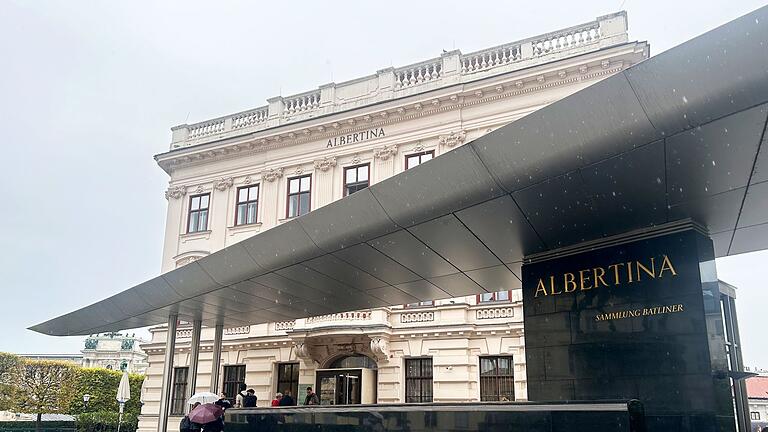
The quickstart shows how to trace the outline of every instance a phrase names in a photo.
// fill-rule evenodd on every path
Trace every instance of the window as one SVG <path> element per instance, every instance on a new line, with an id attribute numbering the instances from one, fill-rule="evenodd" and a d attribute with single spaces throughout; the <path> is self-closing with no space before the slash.
<path id="1" fill-rule="evenodd" d="M 173 382 L 170 413 L 172 415 L 183 415 L 184 413 L 187 389 L 189 367 L 178 367 L 174 368 L 173 377 Z"/>
<path id="2" fill-rule="evenodd" d="M 750 412 L 750 419 L 753 420 L 760 420 L 760 413 L 758 412 Z"/>
<path id="3" fill-rule="evenodd" d="M 276 393 L 277 392 L 285 393 L 285 390 L 290 390 L 294 399 L 298 398 L 299 363 L 281 363 L 277 365 L 277 376 L 278 376 Z"/>
<path id="4" fill-rule="evenodd" d="M 432 358 L 409 358 L 405 359 L 406 379 L 406 403 L 432 402 L 433 398 L 433 367 Z"/>
<path id="5" fill-rule="evenodd" d="M 203 194 L 203 195 L 190 196 L 190 203 L 188 219 L 188 228 L 187 232 L 190 233 L 198 232 L 207 230 L 210 194 Z"/>
<path id="6" fill-rule="evenodd" d="M 229 400 L 234 403 L 235 398 L 240 388 L 240 384 L 245 384 L 245 365 L 237 365 L 235 366 L 225 366 L 224 368 L 223 391 Z"/>
<path id="7" fill-rule="evenodd" d="M 429 300 L 427 301 L 421 301 L 419 302 L 406 304 L 405 307 L 410 308 L 419 307 L 434 306 L 434 300 Z"/>
<path id="8" fill-rule="evenodd" d="M 434 151 L 427 151 L 423 152 L 409 155 L 406 156 L 406 169 L 409 169 L 421 164 L 433 158 L 434 156 Z"/>
<path id="9" fill-rule="evenodd" d="M 484 293 L 477 295 L 477 302 L 480 303 L 502 301 L 509 301 L 511 297 L 510 296 L 510 290 L 506 290 L 502 291 L 490 293 Z"/>
<path id="10" fill-rule="evenodd" d="M 259 189 L 259 185 L 252 185 L 254 186 L 249 186 L 238 188 L 237 193 L 237 200 L 235 225 L 239 225 L 252 224 L 257 222 L 258 201 Z"/>
<path id="11" fill-rule="evenodd" d="M 514 365 L 512 356 L 499 356 L 497 357 L 480 357 L 480 393 L 481 401 L 514 401 Z"/>
<path id="12" fill-rule="evenodd" d="M 310 209 L 311 185 L 311 175 L 301 177 L 291 178 L 288 181 L 287 217 L 291 218 L 303 215 L 309 213 Z"/>
<path id="13" fill-rule="evenodd" d="M 350 195 L 369 186 L 370 185 L 369 176 L 369 164 L 354 166 L 345 168 L 344 173 L 344 196 Z"/>

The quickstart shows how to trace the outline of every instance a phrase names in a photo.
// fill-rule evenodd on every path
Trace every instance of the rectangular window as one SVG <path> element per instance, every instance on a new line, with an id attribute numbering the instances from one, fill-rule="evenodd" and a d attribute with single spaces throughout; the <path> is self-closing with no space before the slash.
<path id="1" fill-rule="evenodd" d="M 409 155 L 406 155 L 406 169 L 409 169 L 421 164 L 430 160 L 434 157 L 434 151 L 427 151 L 423 152 Z"/>
<path id="2" fill-rule="evenodd" d="M 239 390 L 241 384 L 245 384 L 245 374 L 246 370 L 245 365 L 238 365 L 234 366 L 224 366 L 223 390 L 228 400 L 234 404 L 236 396 Z"/>
<path id="3" fill-rule="evenodd" d="M 237 189 L 237 195 L 236 216 L 235 225 L 243 225 L 257 223 L 258 200 L 259 190 L 259 185 L 253 185 L 251 186 L 242 187 Z"/>
<path id="4" fill-rule="evenodd" d="M 285 393 L 286 390 L 291 391 L 292 396 L 295 400 L 298 396 L 299 363 L 281 363 L 277 365 L 277 376 L 278 376 L 276 393 L 277 392 Z"/>
<path id="5" fill-rule="evenodd" d="M 409 358 L 405 359 L 406 379 L 406 403 L 410 403 L 433 402 L 433 365 L 432 358 Z"/>
<path id="6" fill-rule="evenodd" d="M 758 412 L 750 412 L 750 419 L 753 420 L 760 420 L 760 413 Z"/>
<path id="7" fill-rule="evenodd" d="M 207 230 L 209 208 L 210 194 L 194 195 L 190 197 L 190 204 L 188 218 L 188 228 L 187 232 L 190 233 L 198 232 Z"/>
<path id="8" fill-rule="evenodd" d="M 173 377 L 173 383 L 170 413 L 172 415 L 184 415 L 188 378 L 189 367 L 178 367 L 174 368 Z"/>
<path id="9" fill-rule="evenodd" d="M 344 168 L 344 195 L 347 196 L 367 187 L 370 185 L 369 176 L 369 164 L 368 164 Z"/>
<path id="10" fill-rule="evenodd" d="M 310 209 L 311 187 L 311 178 L 310 174 L 305 176 L 292 178 L 288 179 L 287 215 L 288 218 L 297 217 L 309 213 Z"/>
<path id="11" fill-rule="evenodd" d="M 484 293 L 477 295 L 477 302 L 480 303 L 502 301 L 509 301 L 511 297 L 509 289 L 504 291 L 500 291 L 491 293 Z"/>
<path id="12" fill-rule="evenodd" d="M 499 356 L 495 357 L 480 357 L 480 393 L 481 401 L 514 401 L 514 365 L 512 356 Z"/>

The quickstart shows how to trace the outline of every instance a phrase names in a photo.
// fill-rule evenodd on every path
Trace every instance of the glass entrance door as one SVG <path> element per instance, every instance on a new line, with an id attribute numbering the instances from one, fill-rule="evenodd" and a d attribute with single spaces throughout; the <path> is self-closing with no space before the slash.
<path id="1" fill-rule="evenodd" d="M 362 370 L 358 369 L 338 369 L 332 370 L 317 371 L 317 387 L 321 405 L 340 405 L 361 404 L 361 382 Z"/>

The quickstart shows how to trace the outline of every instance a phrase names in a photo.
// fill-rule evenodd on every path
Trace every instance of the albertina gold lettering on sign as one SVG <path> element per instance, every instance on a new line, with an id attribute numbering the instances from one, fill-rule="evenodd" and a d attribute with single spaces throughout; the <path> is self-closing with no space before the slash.
<path id="1" fill-rule="evenodd" d="M 683 304 L 675 304 L 671 305 L 666 305 L 648 308 L 642 308 L 609 312 L 602 313 L 595 316 L 595 321 L 606 321 L 637 317 L 652 316 L 656 315 L 676 313 L 683 312 L 684 310 Z"/>
<path id="2" fill-rule="evenodd" d="M 580 270 L 576 272 L 569 272 L 563 273 L 562 277 L 551 276 L 538 280 L 534 297 L 565 294 L 580 291 L 586 291 L 597 288 L 615 286 L 640 282 L 644 280 L 677 276 L 677 272 L 674 267 L 672 262 L 666 254 L 660 257 L 652 257 L 644 261 L 640 260 L 616 263 L 609 265 Z"/>

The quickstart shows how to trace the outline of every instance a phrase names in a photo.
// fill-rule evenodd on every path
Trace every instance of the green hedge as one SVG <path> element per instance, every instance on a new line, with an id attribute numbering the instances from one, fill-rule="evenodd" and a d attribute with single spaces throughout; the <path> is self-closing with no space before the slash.
<path id="1" fill-rule="evenodd" d="M 82 414 L 77 417 L 77 432 L 116 432 L 118 424 L 118 413 L 109 411 L 105 412 L 95 412 Z M 121 432 L 135 432 L 138 427 L 138 416 L 131 413 L 124 413 L 123 420 L 120 429 Z"/>
<path id="2" fill-rule="evenodd" d="M 122 372 L 100 368 L 76 368 L 72 393 L 66 405 L 66 412 L 75 415 L 87 412 L 118 412 L 118 404 L 115 397 L 120 380 L 122 376 Z M 140 402 L 140 391 L 144 379 L 143 375 L 129 374 L 131 398 L 125 405 L 125 413 L 140 414 L 141 407 Z M 90 399 L 86 409 L 82 399 L 83 394 L 90 394 Z"/>
<path id="3" fill-rule="evenodd" d="M 36 421 L 7 421 L 5 422 L 0 422 L 0 431 L 8 431 L 19 432 L 36 431 Z M 46 432 L 72 432 L 76 431 L 76 423 L 73 421 L 46 421 L 42 423 L 41 431 Z"/>

